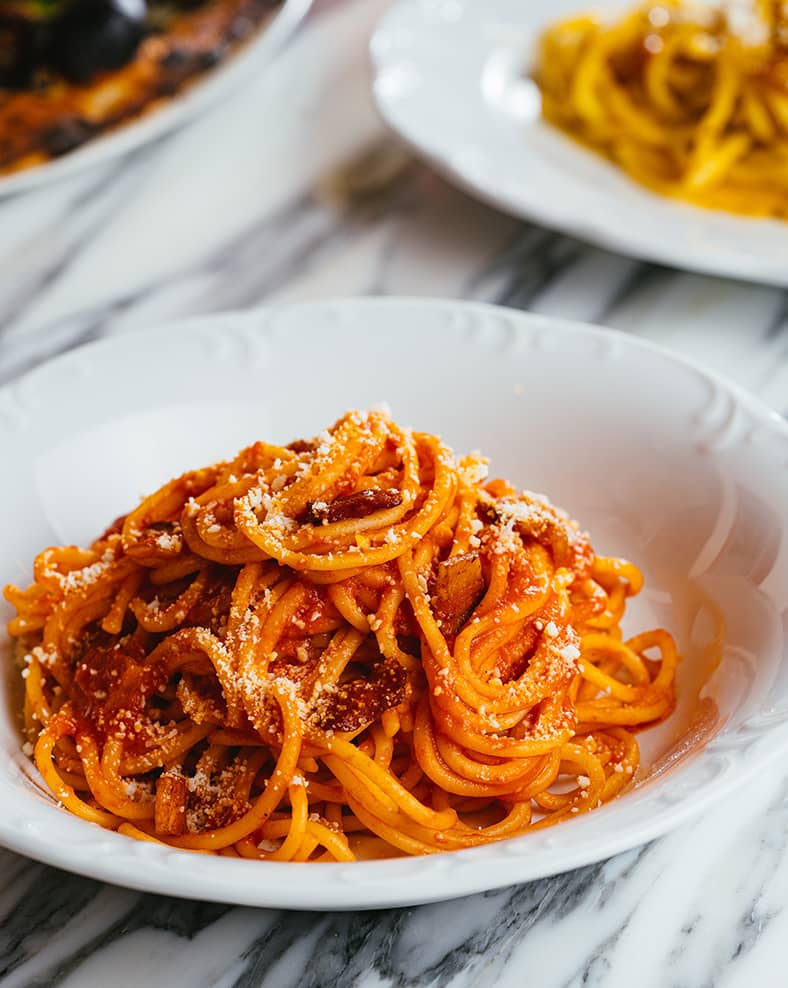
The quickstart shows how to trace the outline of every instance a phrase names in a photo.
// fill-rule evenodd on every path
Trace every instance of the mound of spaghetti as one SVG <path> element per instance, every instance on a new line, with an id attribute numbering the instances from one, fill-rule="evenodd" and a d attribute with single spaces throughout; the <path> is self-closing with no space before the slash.
<path id="1" fill-rule="evenodd" d="M 535 75 L 542 92 L 543 116 L 570 135 L 610 158 L 637 181 L 664 195 L 685 199 L 701 206 L 752 215 L 788 218 L 788 6 L 780 0 L 738 0 L 712 6 L 685 0 L 663 0 L 658 4 L 647 4 L 612 24 L 592 16 L 575 17 L 552 26 L 543 36 Z"/>
<path id="2" fill-rule="evenodd" d="M 385 413 L 352 411 L 316 438 L 282 447 L 257 442 L 230 461 L 190 472 L 171 481 L 110 527 L 90 548 L 49 548 L 36 557 L 32 586 L 4 590 L 18 614 L 8 625 L 24 661 L 26 747 L 56 799 L 78 816 L 130 836 L 195 850 L 256 859 L 338 861 L 464 848 L 509 837 L 594 809 L 620 793 L 639 765 L 634 730 L 666 716 L 674 704 L 675 647 L 667 631 L 649 631 L 623 642 L 619 626 L 627 597 L 641 589 L 641 574 L 630 562 L 595 556 L 586 534 L 544 498 L 486 478 L 486 462 L 478 455 L 457 459 L 436 436 L 399 427 Z"/>

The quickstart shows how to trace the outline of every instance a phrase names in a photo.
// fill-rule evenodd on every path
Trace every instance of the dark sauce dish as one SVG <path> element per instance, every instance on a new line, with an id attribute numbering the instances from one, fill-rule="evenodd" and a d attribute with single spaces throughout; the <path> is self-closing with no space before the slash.
<path id="1" fill-rule="evenodd" d="M 259 32 L 283 3 L 279 0 L 0 0 L 0 176 L 28 169 L 65 155 L 104 132 L 155 109 L 230 56 Z"/>
<path id="2" fill-rule="evenodd" d="M 37 70 L 48 69 L 75 83 L 87 83 L 101 72 L 120 68 L 132 60 L 148 27 L 148 5 L 145 0 L 68 0 L 58 3 L 45 2 L 18 4 L 8 0 L 0 0 L 0 83 L 3 87 L 25 89 L 34 84 Z"/>

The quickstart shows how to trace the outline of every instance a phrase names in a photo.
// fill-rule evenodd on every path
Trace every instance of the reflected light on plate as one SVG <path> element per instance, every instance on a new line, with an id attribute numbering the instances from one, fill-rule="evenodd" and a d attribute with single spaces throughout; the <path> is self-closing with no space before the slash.
<path id="1" fill-rule="evenodd" d="M 439 3 L 437 9 L 437 13 L 440 18 L 445 21 L 457 21 L 461 19 L 463 15 L 463 5 L 457 0 L 443 0 L 443 2 Z"/>
<path id="2" fill-rule="evenodd" d="M 380 74 L 375 83 L 377 91 L 384 97 L 395 99 L 401 97 L 417 88 L 421 83 L 421 75 L 414 67 L 410 66 L 399 65 L 395 66 Z"/>
<path id="3" fill-rule="evenodd" d="M 513 119 L 525 123 L 532 123 L 540 118 L 541 112 L 541 95 L 535 82 L 524 74 L 529 61 L 524 55 L 522 47 L 518 45 L 517 48 L 496 48 L 485 62 L 480 81 L 482 93 L 486 102 Z"/>

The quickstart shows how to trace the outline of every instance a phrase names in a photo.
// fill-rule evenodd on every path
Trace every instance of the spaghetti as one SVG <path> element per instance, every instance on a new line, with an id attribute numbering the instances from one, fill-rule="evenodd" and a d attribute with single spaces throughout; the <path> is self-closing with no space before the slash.
<path id="1" fill-rule="evenodd" d="M 202 852 L 278 861 L 340 861 L 464 848 L 516 835 L 592 810 L 622 792 L 639 765 L 635 729 L 663 719 L 673 708 L 676 650 L 667 631 L 648 631 L 624 641 L 619 626 L 627 598 L 641 589 L 642 575 L 632 563 L 594 555 L 587 535 L 544 498 L 486 478 L 486 461 L 477 455 L 456 459 L 436 436 L 401 428 L 382 411 L 350 412 L 316 438 L 282 447 L 256 442 L 232 460 L 187 473 L 163 486 L 86 548 L 49 548 L 36 557 L 32 586 L 4 590 L 18 614 L 8 625 L 24 659 L 26 748 L 53 794 L 73 814 L 133 837 Z"/>
<path id="2" fill-rule="evenodd" d="M 788 218 L 788 6 L 780 0 L 762 0 L 709 5 L 681 0 L 665 0 L 640 7 L 614 23 L 591 16 L 576 17 L 554 24 L 542 37 L 535 76 L 542 93 L 543 116 L 575 139 L 608 157 L 638 182 L 662 194 L 687 200 L 700 206 L 756 216 Z"/>

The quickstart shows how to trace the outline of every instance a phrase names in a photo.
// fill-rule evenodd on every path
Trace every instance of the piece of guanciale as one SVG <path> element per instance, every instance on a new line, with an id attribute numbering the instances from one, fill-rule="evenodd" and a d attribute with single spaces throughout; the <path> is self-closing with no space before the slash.
<path id="1" fill-rule="evenodd" d="M 466 622 L 486 591 L 480 555 L 474 551 L 449 558 L 438 565 L 431 594 L 432 609 L 444 635 L 455 636 Z"/>
<path id="2" fill-rule="evenodd" d="M 317 447 L 317 444 L 312 440 L 297 439 L 288 444 L 286 448 L 297 454 L 314 451 Z"/>
<path id="3" fill-rule="evenodd" d="M 385 659 L 372 670 L 369 679 L 358 679 L 338 684 L 333 690 L 325 692 L 318 710 L 318 719 L 321 727 L 332 731 L 349 732 L 371 723 L 385 711 L 398 705 L 406 695 L 407 675 L 404 668 L 394 659 Z"/>
<path id="4" fill-rule="evenodd" d="M 402 496 L 399 491 L 391 489 L 358 491 L 352 494 L 341 496 L 329 502 L 321 501 L 312 501 L 307 506 L 307 521 L 315 525 L 326 524 L 365 517 L 376 512 L 396 507 L 402 504 Z"/>
<path id="5" fill-rule="evenodd" d="M 186 778 L 182 775 L 171 772 L 166 772 L 160 776 L 156 784 L 156 792 L 154 804 L 154 825 L 156 833 L 163 835 L 178 836 L 184 833 L 186 822 L 186 810 L 188 794 Z"/>

